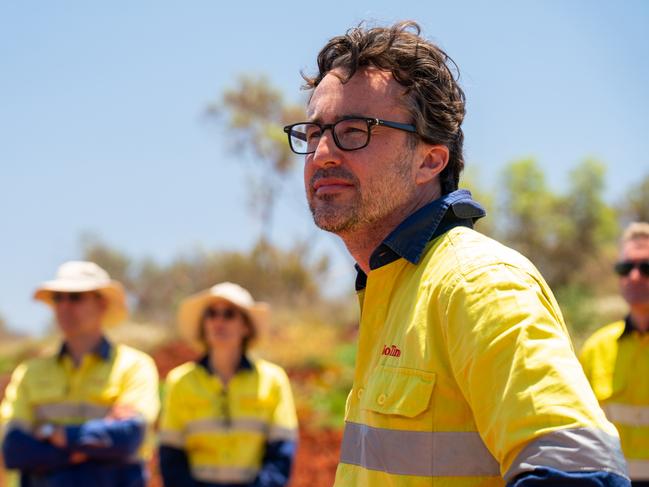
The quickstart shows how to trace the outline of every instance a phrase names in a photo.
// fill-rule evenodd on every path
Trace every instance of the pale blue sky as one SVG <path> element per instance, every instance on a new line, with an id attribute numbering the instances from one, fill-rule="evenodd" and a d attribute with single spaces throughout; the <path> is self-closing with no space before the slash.
<path id="1" fill-rule="evenodd" d="M 649 170 L 649 2 L 641 0 L 619 2 L 585 1 L 400 2 L 376 1 L 283 2 L 151 1 L 130 2 L 30 1 L 0 3 L 0 263 L 0 312 L 13 328 L 36 333 L 44 329 L 50 313 L 29 298 L 37 282 L 51 278 L 60 262 L 80 256 L 80 235 L 91 232 L 115 247 L 137 257 L 149 255 L 163 262 L 196 248 L 249 248 L 260 230 L 246 208 L 246 173 L 252 166 L 227 150 L 220 127 L 201 118 L 202 110 L 242 73 L 263 73 L 293 101 L 301 100 L 299 69 L 313 70 L 318 49 L 329 39 L 366 18 L 383 24 L 410 18 L 420 22 L 426 36 L 438 42 L 458 63 L 469 103 L 465 131 L 467 166 L 479 167 L 485 182 L 494 186 L 499 168 L 515 158 L 536 156 L 553 185 L 562 188 L 570 169 L 585 157 L 596 156 L 609 166 L 606 195 L 612 201 L 620 197 L 630 183 Z M 352 272 L 339 242 L 316 231 L 305 208 L 298 163 L 295 177 L 286 183 L 276 220 L 274 240 L 287 247 L 296 238 L 312 238 L 317 251 L 330 253 L 336 263 L 334 280 L 351 288 Z"/>

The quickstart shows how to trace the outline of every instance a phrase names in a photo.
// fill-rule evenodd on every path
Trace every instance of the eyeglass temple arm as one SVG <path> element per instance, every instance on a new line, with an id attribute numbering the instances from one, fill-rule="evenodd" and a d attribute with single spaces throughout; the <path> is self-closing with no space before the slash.
<path id="1" fill-rule="evenodd" d="M 415 125 L 396 122 L 387 121 L 379 119 L 372 119 L 373 124 L 386 126 L 392 128 L 399 129 L 410 132 L 416 133 L 416 129 Z"/>

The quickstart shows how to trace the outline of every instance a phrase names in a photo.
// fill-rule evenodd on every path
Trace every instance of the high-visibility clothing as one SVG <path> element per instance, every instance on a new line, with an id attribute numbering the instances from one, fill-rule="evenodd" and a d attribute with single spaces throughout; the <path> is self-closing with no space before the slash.
<path id="1" fill-rule="evenodd" d="M 186 455 L 191 478 L 209 485 L 232 484 L 251 484 L 264 468 L 269 449 L 293 452 L 297 436 L 297 418 L 290 385 L 286 374 L 279 366 L 263 360 L 250 360 L 244 357 L 242 365 L 226 386 L 217 375 L 210 372 L 207 357 L 199 362 L 187 363 L 171 371 L 167 377 L 160 432 L 161 453 L 164 447 L 182 450 Z M 175 472 L 169 472 L 169 477 L 174 476 Z"/>
<path id="2" fill-rule="evenodd" d="M 649 480 L 649 333 L 640 333 L 633 328 L 630 318 L 625 321 L 619 321 L 608 325 L 595 332 L 584 344 L 580 356 L 583 367 L 596 395 L 608 417 L 616 425 L 620 436 L 622 449 L 627 461 L 630 476 L 632 480 Z"/>
<path id="3" fill-rule="evenodd" d="M 416 238 L 396 242 L 388 236 L 387 245 L 378 248 L 370 262 L 371 272 L 363 279 L 358 279 L 361 316 L 354 384 L 346 405 L 345 428 L 340 463 L 336 476 L 335 487 L 380 485 L 457 487 L 500 486 L 530 472 L 551 471 L 613 475 L 626 485 L 625 468 L 615 428 L 606 420 L 576 358 L 558 306 L 549 288 L 531 263 L 516 252 L 466 227 L 466 220 L 471 213 L 465 191 L 453 193 L 420 212 L 433 212 L 426 230 L 434 234 L 436 225 L 446 225 L 445 232 L 418 248 Z M 416 249 L 413 258 L 406 247 L 409 243 Z M 383 260 L 393 251 L 401 256 Z M 450 225 L 454 213 L 460 225 Z M 549 481 L 531 485 L 560 485 Z"/>
<path id="4" fill-rule="evenodd" d="M 145 462 L 151 457 L 154 440 L 151 429 L 159 409 L 157 371 L 152 359 L 148 355 L 124 345 L 112 345 L 104 338 L 94 352 L 86 355 L 76 368 L 64 345 L 59 353 L 52 356 L 32 359 L 18 366 L 13 374 L 0 409 L 4 431 L 3 452 L 6 465 L 22 472 L 23 485 L 56 486 L 84 485 L 105 486 L 123 485 L 128 480 L 133 486 L 144 485 L 146 480 Z M 65 427 L 67 448 L 60 449 L 45 441 L 37 440 L 34 434 L 35 427 L 47 423 Z M 87 454 L 88 460 L 80 464 L 72 463 L 70 456 L 74 451 Z M 111 412 L 119 409 L 123 416 L 117 419 L 110 417 Z"/>

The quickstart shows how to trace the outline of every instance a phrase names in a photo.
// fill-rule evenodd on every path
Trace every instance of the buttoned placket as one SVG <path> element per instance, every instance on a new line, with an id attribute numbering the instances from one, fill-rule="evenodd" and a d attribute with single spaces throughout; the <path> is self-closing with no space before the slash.
<path id="1" fill-rule="evenodd" d="M 379 339 L 385 332 L 385 326 L 387 319 L 388 309 L 385 303 L 374 303 L 374 296 L 389 295 L 391 289 L 395 283 L 394 279 L 386 280 L 382 274 L 392 274 L 392 266 L 408 265 L 403 258 L 369 272 L 367 282 L 367 286 L 364 291 L 362 315 L 358 343 L 358 356 L 363 358 L 357 361 L 354 379 L 354 386 L 358 400 L 362 397 L 365 384 L 380 361 L 382 344 Z M 387 399 L 383 396 L 383 402 Z"/>

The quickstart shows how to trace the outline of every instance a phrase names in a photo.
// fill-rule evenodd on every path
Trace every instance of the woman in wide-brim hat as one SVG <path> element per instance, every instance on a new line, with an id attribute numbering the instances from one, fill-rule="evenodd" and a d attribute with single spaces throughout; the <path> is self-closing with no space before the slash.
<path id="1" fill-rule="evenodd" d="M 187 339 L 204 350 L 205 354 L 200 360 L 182 365 L 170 372 L 167 378 L 160 436 L 160 464 L 164 484 L 169 487 L 188 485 L 214 486 L 233 485 L 285 485 L 288 481 L 296 444 L 297 422 L 290 384 L 284 370 L 275 364 L 251 357 L 248 352 L 268 323 L 269 309 L 267 304 L 255 301 L 247 290 L 234 283 L 224 282 L 189 297 L 181 302 L 178 315 L 180 330 Z"/>

